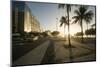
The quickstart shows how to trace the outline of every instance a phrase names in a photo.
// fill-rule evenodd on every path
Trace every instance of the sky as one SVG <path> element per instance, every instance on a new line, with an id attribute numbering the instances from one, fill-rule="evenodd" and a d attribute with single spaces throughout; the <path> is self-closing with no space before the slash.
<path id="1" fill-rule="evenodd" d="M 33 15 L 34 16 L 35 16 L 40 23 L 41 28 L 44 32 L 45 30 L 56 31 L 54 30 L 60 31 L 61 35 L 63 35 L 64 30 L 63 25 L 61 28 L 60 25 L 60 20 L 61 16 L 63 16 L 67 15 L 65 10 L 63 9 L 58 9 L 58 4 L 52 3 L 41 3 L 37 2 L 39 3 L 35 2 L 27 2 L 27 4 L 31 11 Z M 72 35 L 76 33 L 76 32 L 80 32 L 81 30 L 80 26 L 78 25 L 80 24 L 72 24 L 74 25 L 70 25 L 70 32 Z M 72 9 L 70 13 L 70 19 L 73 19 L 71 18 L 75 15 L 74 12 L 75 10 L 79 8 L 74 6 L 70 9 Z M 95 16 L 95 7 L 94 6 L 90 6 L 89 9 L 90 11 L 91 9 L 94 13 Z M 87 26 L 83 20 L 84 23 L 83 24 L 84 29 L 83 27 L 84 32 L 87 28 L 87 27 Z M 95 17 L 94 15 L 92 22 L 91 20 L 91 24 L 90 25 L 95 23 Z M 68 30 L 68 29 L 66 25 L 66 34 Z M 59 20 L 56 19 L 57 17 L 58 19 Z M 88 27 L 89 28 L 90 28 L 90 26 Z"/>

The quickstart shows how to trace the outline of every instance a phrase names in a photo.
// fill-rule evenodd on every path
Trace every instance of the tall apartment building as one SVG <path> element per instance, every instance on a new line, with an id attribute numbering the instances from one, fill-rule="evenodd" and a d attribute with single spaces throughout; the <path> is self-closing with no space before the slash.
<path id="1" fill-rule="evenodd" d="M 40 32 L 41 31 L 40 28 L 40 24 L 38 20 L 37 20 L 35 16 L 32 16 L 32 17 L 31 30 L 33 32 Z"/>
<path id="2" fill-rule="evenodd" d="M 25 5 L 24 16 L 24 31 L 27 32 L 31 32 L 31 29 L 32 17 L 31 11 L 27 5 Z"/>
<path id="3" fill-rule="evenodd" d="M 12 33 L 21 33 L 19 34 L 26 32 L 35 32 L 33 31 L 38 32 L 40 32 L 40 24 L 37 19 L 33 16 L 32 15 L 30 8 L 29 8 L 25 2 L 21 1 L 12 1 Z"/>
<path id="4" fill-rule="evenodd" d="M 12 32 L 15 33 L 23 33 L 24 31 L 24 9 L 25 3 L 24 2 L 12 1 Z"/>

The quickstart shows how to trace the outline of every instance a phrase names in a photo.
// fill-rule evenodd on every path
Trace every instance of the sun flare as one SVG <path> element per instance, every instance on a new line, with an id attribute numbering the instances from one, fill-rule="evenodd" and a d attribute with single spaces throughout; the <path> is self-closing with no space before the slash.
<path id="1" fill-rule="evenodd" d="M 70 35 L 72 35 L 72 36 L 76 33 L 81 31 L 79 27 L 80 26 L 75 25 L 71 25 L 70 28 Z M 61 27 L 57 30 L 59 31 L 61 36 L 67 35 L 66 36 L 68 35 L 68 29 L 66 25 L 65 32 L 64 34 L 64 27 Z"/>

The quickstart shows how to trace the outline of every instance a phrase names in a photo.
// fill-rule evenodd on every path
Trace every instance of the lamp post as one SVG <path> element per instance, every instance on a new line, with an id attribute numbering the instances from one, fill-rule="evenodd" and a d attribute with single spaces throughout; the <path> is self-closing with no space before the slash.
<path id="1" fill-rule="evenodd" d="M 56 18 L 56 31 L 58 31 L 58 27 L 57 26 L 58 22 L 58 18 Z"/>

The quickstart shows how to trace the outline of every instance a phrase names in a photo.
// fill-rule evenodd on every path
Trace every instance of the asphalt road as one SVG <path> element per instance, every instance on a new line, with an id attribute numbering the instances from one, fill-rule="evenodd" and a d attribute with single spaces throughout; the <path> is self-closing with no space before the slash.
<path id="1" fill-rule="evenodd" d="M 68 44 L 68 41 L 63 40 L 56 38 L 48 37 L 50 38 L 48 38 L 42 43 L 40 43 L 40 45 L 33 49 L 32 49 L 27 53 L 19 58 L 15 61 L 14 60 L 14 65 L 20 65 L 35 64 L 33 65 L 42 64 L 47 64 L 60 63 L 73 62 L 88 61 L 95 61 L 96 59 L 96 51 L 95 47 L 91 47 L 91 46 L 85 44 L 79 43 L 73 40 L 71 40 L 71 50 Z M 70 58 L 71 57 L 73 58 Z"/>

